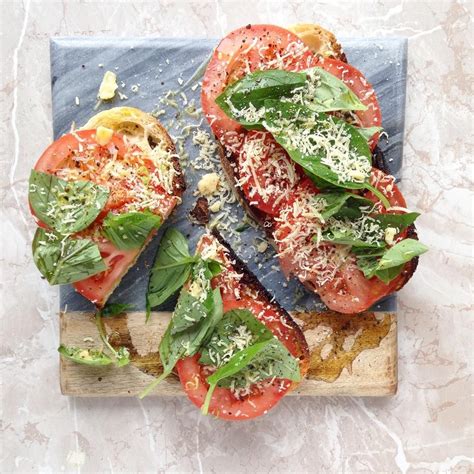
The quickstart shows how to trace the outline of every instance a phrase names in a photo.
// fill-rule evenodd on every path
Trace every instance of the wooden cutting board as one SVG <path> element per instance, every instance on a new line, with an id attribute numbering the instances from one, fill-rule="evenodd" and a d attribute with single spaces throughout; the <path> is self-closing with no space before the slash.
<path id="1" fill-rule="evenodd" d="M 383 396 L 396 394 L 397 384 L 397 327 L 395 314 L 378 312 L 360 315 L 356 317 L 332 313 L 302 313 L 293 315 L 301 324 L 310 348 L 310 368 L 306 379 L 292 395 L 332 395 Z M 62 359 L 60 368 L 61 390 L 64 395 L 79 396 L 134 396 L 144 389 L 162 370 L 157 350 L 160 339 L 168 324 L 171 313 L 153 313 L 149 322 L 145 324 L 145 315 L 141 311 L 104 319 L 106 329 L 112 343 L 117 346 L 124 345 L 130 350 L 132 362 L 130 366 L 119 368 L 108 366 L 97 368 L 81 365 Z M 62 312 L 60 316 L 61 343 L 89 348 L 100 347 L 100 341 L 92 313 L 80 312 Z M 178 380 L 173 374 L 155 389 L 152 395 L 184 395 Z"/>
<path id="2" fill-rule="evenodd" d="M 159 117 L 174 137 L 182 132 L 174 126 L 178 114 L 182 113 L 184 97 L 177 93 L 178 108 L 166 107 L 158 101 L 168 89 L 178 89 L 182 83 L 186 99 L 199 105 L 200 88 L 187 82 L 209 55 L 218 40 L 208 39 L 113 38 L 52 38 L 51 43 L 52 96 L 54 133 L 56 138 L 70 129 L 72 123 L 82 125 L 95 113 L 108 108 L 127 105 L 150 111 L 165 107 L 167 114 Z M 311 367 L 308 377 L 294 394 L 382 396 L 395 393 L 397 385 L 397 334 L 395 297 L 390 297 L 373 308 L 374 313 L 354 317 L 325 313 L 319 300 L 294 280 L 284 284 L 284 277 L 275 265 L 275 255 L 270 247 L 263 256 L 257 252 L 255 244 L 264 234 L 257 229 L 250 228 L 240 234 L 240 243 L 232 235 L 221 232 L 237 254 L 248 263 L 249 268 L 284 308 L 293 313 L 302 325 L 311 349 Z M 118 369 L 114 367 L 92 368 L 61 360 L 60 382 L 63 394 L 78 396 L 131 396 L 143 389 L 161 371 L 157 351 L 159 341 L 169 320 L 172 304 L 166 305 L 145 325 L 144 304 L 149 271 L 161 236 L 160 232 L 146 249 L 111 297 L 110 302 L 131 303 L 136 312 L 106 320 L 105 324 L 114 344 L 127 346 L 132 354 L 132 365 Z M 384 127 L 390 137 L 389 141 L 382 140 L 381 144 L 391 172 L 397 176 L 401 170 L 406 80 L 406 40 L 395 38 L 371 39 L 341 39 L 350 63 L 362 70 L 375 89 L 382 109 Z M 84 347 L 98 347 L 100 343 L 92 316 L 94 307 L 69 286 L 62 286 L 61 294 L 60 337 L 62 343 Z M 194 190 L 202 172 L 185 165 L 185 175 L 188 187 L 181 205 L 166 224 L 175 226 L 188 236 L 192 251 L 203 230 L 190 225 L 188 215 L 195 202 Z M 97 106 L 96 97 L 99 85 L 106 69 L 116 72 L 122 97 Z M 153 392 L 158 395 L 183 395 L 176 378 L 171 376 Z M 199 152 L 189 139 L 183 145 L 191 163 Z M 243 210 L 235 203 L 230 210 L 236 222 L 242 222 Z M 201 119 L 188 119 L 190 125 L 197 125 Z M 91 336 L 95 342 L 87 342 Z"/>

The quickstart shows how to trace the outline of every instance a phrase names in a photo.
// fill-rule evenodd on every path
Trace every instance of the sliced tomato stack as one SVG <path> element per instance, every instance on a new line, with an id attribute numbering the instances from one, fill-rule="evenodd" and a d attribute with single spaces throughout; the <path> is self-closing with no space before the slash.
<path id="1" fill-rule="evenodd" d="M 51 144 L 36 163 L 35 170 L 51 174 L 68 181 L 89 180 L 109 189 L 108 201 L 94 223 L 87 229 L 80 232 L 78 236 L 90 238 L 96 242 L 107 266 L 105 271 L 73 284 L 77 291 L 97 305 L 102 307 L 106 298 L 115 287 L 119 279 L 134 262 L 142 249 L 120 250 L 98 232 L 104 218 L 109 212 L 118 213 L 126 212 L 130 209 L 141 211 L 152 206 L 144 200 L 142 179 L 145 169 L 148 174 L 153 174 L 155 170 L 152 160 L 135 145 L 127 145 L 121 135 L 114 134 L 108 144 L 103 146 L 96 142 L 96 130 L 81 130 L 63 136 Z M 176 197 L 168 195 L 160 185 L 151 180 L 145 186 L 152 191 L 154 212 L 166 218 L 176 205 L 177 201 Z M 39 226 L 46 227 L 43 223 L 39 222 Z"/>
<path id="2" fill-rule="evenodd" d="M 363 111 L 356 111 L 351 115 L 353 124 L 362 127 L 381 126 L 381 112 L 374 90 L 361 72 L 352 66 L 336 59 L 320 57 L 311 53 L 296 35 L 282 28 L 270 25 L 251 25 L 234 31 L 222 40 L 216 49 L 204 76 L 202 92 L 202 103 L 204 112 L 216 137 L 233 157 L 237 165 L 237 182 L 249 204 L 267 215 L 273 225 L 274 237 L 277 244 L 282 268 L 287 275 L 294 274 L 314 290 L 331 309 L 346 313 L 364 311 L 378 300 L 399 288 L 404 283 L 402 274 L 387 286 L 377 278 L 366 279 L 351 257 L 342 258 L 334 245 L 322 245 L 318 250 L 316 243 L 312 242 L 313 234 L 297 235 L 288 247 L 289 236 L 296 224 L 302 225 L 309 233 L 311 225 L 310 219 L 292 214 L 291 209 L 302 196 L 307 196 L 319 192 L 267 132 L 248 131 L 227 116 L 215 102 L 216 97 L 222 93 L 226 87 L 250 72 L 267 69 L 282 69 L 290 71 L 299 71 L 316 66 L 321 67 L 341 80 L 353 91 L 367 108 Z M 372 184 L 385 194 L 393 207 L 405 207 L 405 202 L 393 179 L 375 168 L 372 174 Z M 317 281 L 318 263 L 329 259 L 331 267 L 323 269 L 328 281 Z M 368 143 L 373 150 L 378 142 L 379 134 L 375 133 Z M 371 193 L 367 193 L 368 198 L 377 203 L 377 198 Z M 387 212 L 380 203 L 377 212 Z M 295 240 L 302 245 L 299 249 L 295 247 Z M 300 258 L 304 249 L 306 257 Z"/>

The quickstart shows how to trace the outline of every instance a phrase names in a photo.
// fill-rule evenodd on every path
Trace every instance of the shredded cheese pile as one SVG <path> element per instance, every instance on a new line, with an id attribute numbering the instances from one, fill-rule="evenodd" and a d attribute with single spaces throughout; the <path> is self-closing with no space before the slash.
<path id="1" fill-rule="evenodd" d="M 281 201 L 289 198 L 298 178 L 293 162 L 288 157 L 285 151 L 277 144 L 272 140 L 268 140 L 268 135 L 264 132 L 260 132 L 247 139 L 246 139 L 243 145 L 239 158 L 240 167 L 239 172 L 240 176 L 236 183 L 240 187 L 250 182 L 255 188 L 250 188 L 250 197 L 258 193 L 266 204 L 269 200 L 270 196 L 276 197 L 273 205 L 278 206 Z M 250 204 L 254 204 L 251 200 Z"/>

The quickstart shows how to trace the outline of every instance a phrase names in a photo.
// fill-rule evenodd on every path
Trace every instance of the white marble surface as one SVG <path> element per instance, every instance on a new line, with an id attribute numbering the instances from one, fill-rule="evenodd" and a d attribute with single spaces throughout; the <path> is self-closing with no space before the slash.
<path id="1" fill-rule="evenodd" d="M 472 173 L 472 110 L 469 104 L 472 80 L 472 3 L 455 1 L 348 1 L 338 2 L 241 0 L 237 1 L 33 2 L 1 1 L 1 117 L 2 275 L 2 378 L 3 443 L 1 472 L 446 472 L 473 472 L 472 342 Z M 48 144 L 52 136 L 48 40 L 51 35 L 97 35 L 220 36 L 239 25 L 266 21 L 283 25 L 302 21 L 317 22 L 344 36 L 381 35 L 409 36 L 408 98 L 403 189 L 411 206 L 425 212 L 418 225 L 422 239 L 431 246 L 431 252 L 422 258 L 420 268 L 399 299 L 400 385 L 398 395 L 390 399 L 310 398 L 285 400 L 269 416 L 254 422 L 231 424 L 204 418 L 184 399 L 70 399 L 60 396 L 58 381 L 58 292 L 41 281 L 33 264 L 29 247 L 34 227 L 26 206 L 27 175 L 41 150 Z"/>

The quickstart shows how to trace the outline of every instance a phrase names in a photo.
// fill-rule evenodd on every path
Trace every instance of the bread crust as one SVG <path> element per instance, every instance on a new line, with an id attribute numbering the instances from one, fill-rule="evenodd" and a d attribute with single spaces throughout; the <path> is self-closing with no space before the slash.
<path id="1" fill-rule="evenodd" d="M 337 40 L 333 33 L 316 24 L 301 23 L 289 26 L 287 29 L 295 34 L 315 53 L 324 57 L 330 57 L 347 63 L 347 59 L 341 45 Z"/>

